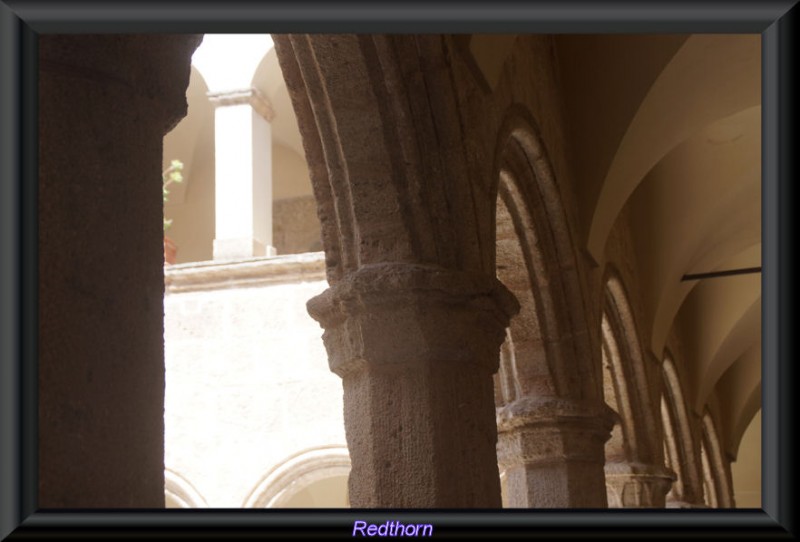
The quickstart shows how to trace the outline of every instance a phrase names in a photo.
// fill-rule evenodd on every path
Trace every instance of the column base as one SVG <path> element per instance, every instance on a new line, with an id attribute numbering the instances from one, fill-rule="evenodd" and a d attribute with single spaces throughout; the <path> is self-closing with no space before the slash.
<path id="1" fill-rule="evenodd" d="M 274 246 L 265 245 L 256 239 L 248 238 L 241 238 L 237 239 L 215 239 L 213 242 L 213 260 L 234 260 L 258 257 L 268 257 L 278 255 Z"/>

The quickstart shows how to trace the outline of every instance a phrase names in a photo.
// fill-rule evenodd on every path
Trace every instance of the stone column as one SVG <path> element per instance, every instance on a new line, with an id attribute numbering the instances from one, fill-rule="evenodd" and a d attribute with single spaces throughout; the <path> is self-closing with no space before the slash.
<path id="1" fill-rule="evenodd" d="M 162 138 L 185 114 L 191 55 L 201 40 L 197 35 L 46 35 L 39 36 L 39 102 L 38 278 L 39 284 L 38 387 L 38 503 L 41 508 L 164 507 L 163 206 L 161 188 Z"/>
<path id="2" fill-rule="evenodd" d="M 510 317 L 519 309 L 515 299 L 496 278 L 432 266 L 398 263 L 365 265 L 308 302 L 309 313 L 325 327 L 323 337 L 332 371 L 343 378 L 345 427 L 352 468 L 348 487 L 352 507 L 429 508 L 468 507 L 501 507 L 500 488 L 496 456 L 496 427 L 492 376 L 498 367 L 498 354 Z"/>
<path id="3" fill-rule="evenodd" d="M 276 255 L 272 242 L 272 143 L 270 123 L 274 115 L 271 107 L 266 98 L 255 88 L 240 90 L 209 93 L 209 99 L 215 106 L 215 197 L 216 231 L 213 247 L 213 259 L 218 260 L 237 259 Z"/>
<path id="4" fill-rule="evenodd" d="M 610 462 L 605 465 L 606 486 L 609 504 L 609 508 L 664 508 L 667 494 L 676 478 L 675 474 L 663 466 L 624 462 Z"/>
<path id="5" fill-rule="evenodd" d="M 499 434 L 498 459 L 501 467 L 505 472 L 509 507 L 532 508 L 606 508 L 607 502 L 604 474 L 604 444 L 609 437 L 613 422 L 610 409 L 603 404 L 596 407 L 566 398 L 524 396 L 502 408 L 498 413 L 498 428 Z"/>

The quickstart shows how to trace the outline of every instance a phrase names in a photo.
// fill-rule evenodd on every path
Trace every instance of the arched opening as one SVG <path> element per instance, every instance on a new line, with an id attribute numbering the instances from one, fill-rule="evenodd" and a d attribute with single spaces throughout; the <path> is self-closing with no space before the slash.
<path id="1" fill-rule="evenodd" d="M 205 500 L 199 492 L 189 481 L 179 474 L 169 469 L 165 469 L 165 508 L 202 508 L 208 506 Z"/>
<path id="2" fill-rule="evenodd" d="M 335 476 L 315 481 L 286 500 L 281 503 L 281 508 L 345 508 L 349 507 L 349 502 L 347 498 L 347 491 L 348 477 L 344 475 L 340 476 Z"/>
<path id="3" fill-rule="evenodd" d="M 701 475 L 698 471 L 699 464 L 695 450 L 695 442 L 689 420 L 689 414 L 678 375 L 671 357 L 667 354 L 663 362 L 664 393 L 661 403 L 661 411 L 667 462 L 668 467 L 675 472 L 677 478 L 667 496 L 667 507 L 694 507 L 704 502 Z"/>
<path id="4" fill-rule="evenodd" d="M 607 437 L 607 412 L 596 402 L 599 397 L 599 367 L 595 367 L 589 344 L 591 340 L 585 326 L 584 303 L 578 278 L 568 222 L 544 147 L 533 125 L 515 110 L 508 119 L 497 149 L 497 194 L 495 210 L 495 266 L 498 279 L 515 295 L 520 305 L 519 314 L 512 319 L 501 353 L 500 369 L 494 380 L 499 432 L 498 451 L 505 507 L 596 506 L 605 505 L 605 494 L 601 469 L 586 468 L 584 479 L 587 497 L 583 499 L 568 489 L 572 457 L 602 456 L 602 446 Z M 543 428 L 550 436 L 537 439 L 565 439 L 554 446 L 564 446 L 562 456 L 554 460 L 544 448 L 540 452 L 520 451 L 525 439 L 532 439 Z M 559 426 L 568 410 L 573 419 L 589 418 L 582 422 L 581 431 L 586 431 L 585 448 L 579 453 L 566 435 L 570 430 Z M 602 496 L 592 495 L 593 481 L 602 491 Z M 567 465 L 562 468 L 553 465 L 561 461 Z"/>
<path id="5" fill-rule="evenodd" d="M 243 504 L 244 508 L 300 508 L 321 507 L 326 508 L 349 507 L 349 500 L 347 492 L 347 478 L 350 472 L 350 459 L 346 446 L 329 446 L 301 452 L 285 460 L 268 472 L 251 492 Z"/>
<path id="6" fill-rule="evenodd" d="M 307 313 L 305 303 L 327 287 L 319 221 L 297 121 L 270 35 L 208 34 L 193 56 L 192 71 L 187 92 L 188 114 L 164 139 L 164 165 L 176 159 L 183 163 L 183 182 L 170 185 L 164 214 L 173 222 L 166 233 L 177 246 L 177 261 L 164 267 L 165 429 L 164 461 L 167 467 L 203 482 L 206 499 L 212 507 L 238 505 L 262 474 L 299 450 L 344 442 L 340 380 L 328 370 L 318 324 Z M 297 502 L 330 504 L 331 482 L 321 480 Z"/>
<path id="7" fill-rule="evenodd" d="M 606 285 L 602 321 L 604 395 L 606 403 L 615 411 L 617 421 L 605 449 L 606 457 L 605 474 L 610 507 L 664 507 L 665 495 L 671 485 L 672 475 L 663 469 L 662 445 L 659 438 L 660 428 L 651 395 L 633 315 L 621 282 L 613 272 Z"/>
<path id="8" fill-rule="evenodd" d="M 262 253 L 282 255 L 321 251 L 320 226 L 298 124 L 270 35 L 222 35 L 210 34 L 194 53 L 191 79 L 187 90 L 188 114 L 164 139 L 164 167 L 177 158 L 183 165 L 183 183 L 171 185 L 165 212 L 172 222 L 167 233 L 177 246 L 176 264 L 256 256 L 260 252 L 218 253 L 215 258 L 213 247 L 236 235 L 250 235 L 256 244 L 273 248 Z M 245 186 L 239 186 L 237 179 L 249 179 Z"/>
<path id="9" fill-rule="evenodd" d="M 714 422 L 708 411 L 702 418 L 702 459 L 704 486 L 707 502 L 713 508 L 734 508 L 733 495 L 729 475 L 729 468 L 726 464 Z"/>
<path id="10" fill-rule="evenodd" d="M 567 220 L 565 208 L 561 205 L 561 195 L 580 190 L 580 186 L 570 186 L 570 178 L 555 180 L 534 124 L 518 119 L 507 122 L 501 131 L 495 181 L 501 185 L 496 219 L 506 224 L 494 232 L 486 225 L 495 221 L 487 219 L 490 209 L 498 205 L 494 189 L 486 186 L 489 183 L 472 184 L 459 174 L 470 167 L 459 169 L 452 165 L 458 161 L 469 166 L 469 160 L 458 160 L 472 151 L 470 145 L 477 142 L 467 137 L 457 122 L 462 95 L 450 95 L 438 100 L 440 86 L 428 83 L 446 80 L 452 75 L 445 60 L 448 60 L 447 38 L 332 37 L 335 47 L 322 40 L 314 44 L 315 37 L 304 36 L 295 38 L 299 48 L 305 41 L 306 58 L 343 46 L 348 54 L 342 61 L 335 53 L 324 59 L 328 63 L 321 66 L 310 61 L 303 67 L 317 94 L 313 112 L 322 122 L 308 131 L 319 132 L 316 139 L 308 137 L 307 148 L 321 151 L 321 136 L 324 140 L 324 153 L 329 161 L 319 160 L 310 169 L 328 171 L 315 177 L 316 192 L 334 191 L 336 197 L 326 197 L 319 207 L 331 238 L 326 263 L 320 257 L 294 260 L 287 266 L 287 260 L 256 257 L 225 265 L 197 265 L 190 268 L 176 268 L 170 276 L 169 294 L 186 294 L 179 318 L 171 319 L 167 324 L 191 354 L 183 359 L 184 367 L 192 375 L 209 368 L 214 381 L 202 387 L 203 400 L 195 401 L 194 428 L 203 437 L 191 451 L 193 454 L 210 456 L 217 465 L 225 465 L 226 458 L 237 480 L 218 472 L 203 473 L 211 483 L 227 487 L 240 503 L 245 491 L 253 485 L 245 474 L 254 470 L 245 461 L 239 461 L 242 444 L 255 442 L 257 451 L 245 459 L 263 462 L 256 472 L 260 475 L 272 462 L 281 460 L 297 450 L 311 448 L 320 442 L 312 442 L 308 434 L 298 434 L 279 441 L 291 444 L 291 449 L 278 449 L 266 435 L 288 434 L 298 427 L 292 421 L 315 424 L 314 439 L 319 437 L 325 442 L 342 442 L 340 425 L 325 417 L 332 412 L 338 415 L 343 409 L 327 408 L 321 414 L 310 415 L 299 405 L 299 397 L 310 397 L 321 403 L 326 393 L 321 379 L 297 378 L 290 371 L 307 368 L 325 355 L 315 356 L 322 351 L 318 339 L 319 329 L 314 325 L 314 340 L 305 340 L 307 336 L 289 336 L 289 331 L 294 329 L 298 313 L 282 312 L 280 308 L 290 304 L 279 296 L 270 299 L 259 298 L 257 292 L 277 284 L 292 283 L 293 296 L 306 300 L 313 294 L 302 289 L 316 287 L 308 283 L 322 283 L 326 264 L 332 283 L 344 275 L 353 282 L 360 278 L 376 278 L 361 271 L 390 270 L 379 278 L 390 277 L 370 292 L 376 304 L 390 305 L 386 291 L 393 295 L 399 291 L 413 300 L 405 331 L 419 329 L 419 312 L 410 312 L 426 301 L 419 293 L 419 284 L 432 276 L 441 281 L 432 290 L 440 293 L 447 289 L 446 302 L 434 307 L 442 310 L 428 321 L 425 338 L 431 341 L 416 350 L 409 348 L 402 353 L 408 359 L 423 351 L 430 355 L 430 343 L 439 338 L 436 333 L 448 329 L 441 322 L 448 322 L 447 317 L 437 321 L 439 315 L 451 316 L 454 311 L 447 304 L 453 300 L 468 306 L 462 313 L 465 331 L 457 337 L 462 345 L 496 323 L 491 341 L 474 340 L 485 348 L 481 355 L 488 362 L 469 375 L 466 372 L 429 372 L 424 376 L 435 383 L 430 386 L 431 393 L 417 393 L 415 388 L 404 397 L 403 405 L 420 405 L 413 400 L 423 396 L 429 399 L 450 385 L 459 386 L 458 401 L 430 400 L 420 408 L 429 408 L 426 415 L 418 415 L 416 410 L 405 411 L 385 402 L 378 386 L 372 386 L 369 373 L 361 381 L 363 389 L 355 385 L 345 389 L 351 391 L 350 397 L 359 395 L 359 390 L 378 391 L 369 396 L 369 404 L 365 400 L 356 406 L 364 406 L 364 412 L 357 413 L 364 426 L 377 419 L 387 419 L 386 413 L 399 413 L 393 427 L 405 424 L 404 432 L 387 430 L 374 422 L 365 438 L 351 438 L 350 445 L 363 445 L 362 453 L 355 455 L 369 470 L 369 476 L 354 476 L 351 479 L 369 479 L 372 485 L 364 491 L 376 493 L 382 481 L 395 482 L 392 492 L 414 473 L 417 464 L 430 468 L 436 479 L 437 498 L 440 493 L 450 492 L 447 502 L 468 505 L 481 504 L 480 494 L 497 495 L 496 488 L 489 483 L 470 496 L 475 499 L 458 499 L 466 492 L 464 486 L 473 486 L 472 480 L 460 487 L 451 482 L 459 477 L 447 476 L 448 473 L 463 474 L 466 480 L 471 458 L 480 455 L 479 468 L 471 469 L 485 473 L 485 478 L 497 485 L 497 472 L 482 467 L 494 467 L 494 426 L 491 397 L 491 371 L 488 361 L 496 362 L 495 355 L 511 310 L 504 306 L 502 311 L 492 304 L 496 293 L 504 290 L 497 288 L 493 276 L 474 289 L 449 281 L 464 269 L 484 279 L 487 270 L 501 274 L 511 269 L 521 273 L 520 295 L 532 315 L 520 330 L 512 324 L 503 351 L 501 382 L 498 386 L 502 405 L 499 416 L 507 425 L 502 428 L 514 433 L 518 429 L 515 437 L 538 446 L 532 459 L 521 454 L 519 448 L 505 457 L 517 462 L 515 465 L 535 471 L 550 468 L 545 466 L 546 448 L 564 447 L 562 486 L 577 486 L 581 482 L 581 491 L 593 496 L 582 502 L 573 487 L 551 491 L 545 484 L 525 486 L 533 492 L 525 496 L 526 504 L 604 506 L 594 484 L 602 486 L 602 451 L 607 429 L 602 421 L 605 416 L 601 400 L 603 391 L 601 355 L 608 361 L 609 368 L 613 367 L 613 358 L 624 349 L 626 341 L 610 334 L 604 349 L 600 350 L 600 327 L 586 313 L 600 316 L 592 295 L 591 311 L 586 310 L 587 303 L 582 282 L 590 283 L 592 272 L 582 272 L 586 260 L 575 256 L 578 249 L 572 241 L 572 226 L 581 220 Z M 157 122 L 150 126 L 145 114 L 148 98 L 161 95 L 148 85 L 137 86 L 139 80 L 130 85 L 143 102 L 120 110 L 124 126 L 135 127 L 143 132 L 131 132 L 131 140 L 116 146 L 113 130 L 104 130 L 102 116 L 112 111 L 122 99 L 111 99 L 92 110 L 93 117 L 88 125 L 99 134 L 102 149 L 82 148 L 79 145 L 45 165 L 43 177 L 55 178 L 56 192 L 51 192 L 43 201 L 67 215 L 65 209 L 59 207 L 59 197 L 80 199 L 81 182 L 72 182 L 87 173 L 78 168 L 63 179 L 50 171 L 74 151 L 84 152 L 88 158 L 107 152 L 110 154 L 92 163 L 91 168 L 105 170 L 116 158 L 117 149 L 126 147 L 128 143 L 145 145 L 140 158 L 148 161 L 147 168 L 137 168 L 137 151 L 123 151 L 124 169 L 134 172 L 120 187 L 134 204 L 128 204 L 129 209 L 141 204 L 144 210 L 141 215 L 124 208 L 116 227 L 125 232 L 125 245 L 136 256 L 128 260 L 129 254 L 115 262 L 119 268 L 108 282 L 101 282 L 98 289 L 91 274 L 80 275 L 81 264 L 75 265 L 75 255 L 54 251 L 41 269 L 60 269 L 52 263 L 66 262 L 72 267 L 66 279 L 51 273 L 43 290 L 57 293 L 49 298 L 54 302 L 42 314 L 51 318 L 43 318 L 55 330 L 54 337 L 68 341 L 80 334 L 70 327 L 63 314 L 84 316 L 103 333 L 111 333 L 98 348 L 80 342 L 80 337 L 74 343 L 75 359 L 86 365 L 75 365 L 75 388 L 95 393 L 99 406 L 109 403 L 103 383 L 123 381 L 130 391 L 130 404 L 143 409 L 135 415 L 145 420 L 152 428 L 135 426 L 148 435 L 144 452 L 131 452 L 127 458 L 140 459 L 156 449 L 156 456 L 164 433 L 157 422 L 162 410 L 163 358 L 158 351 L 161 315 L 158 252 L 153 241 L 159 241 L 159 229 L 153 220 L 141 224 L 141 235 L 129 226 L 137 220 L 158 217 L 151 214 L 160 210 L 160 203 L 140 187 L 142 178 L 149 176 L 156 180 L 157 168 L 148 162 L 159 153 L 153 133 L 163 133 Z M 43 404 L 56 421 L 47 429 L 57 431 L 61 428 L 87 430 L 87 436 L 103 440 L 105 426 L 101 422 L 114 419 L 106 416 L 108 408 L 90 409 L 91 401 L 83 401 L 78 391 L 69 398 L 72 407 L 61 417 L 57 402 Z M 672 464 L 678 468 L 694 469 L 694 457 L 699 457 L 701 443 L 689 446 L 688 450 L 681 450 L 681 443 L 690 440 L 693 431 L 697 433 L 697 424 L 687 422 L 684 396 L 671 391 L 664 408 L 667 419 L 679 429 L 671 433 L 686 433 L 674 439 L 672 450 L 667 450 Z M 428 461 L 418 446 L 410 454 L 397 454 L 404 463 L 396 466 L 405 476 L 396 475 L 376 459 L 377 455 L 365 460 L 371 450 L 381 447 L 394 453 L 394 434 L 400 443 L 411 442 L 418 432 L 415 424 L 406 424 L 407 419 L 433 420 L 423 451 L 438 462 Z M 105 216 L 114 215 L 118 210 L 90 215 L 91 228 L 84 228 L 68 215 L 45 223 L 44 247 L 57 248 L 63 240 L 62 233 L 94 228 Z M 372 327 L 373 334 L 392 338 L 394 343 L 382 350 L 372 343 L 370 352 L 384 354 L 380 361 L 398 361 L 392 354 L 406 347 L 413 333 L 390 335 L 397 328 L 390 325 Z M 507 262 L 497 257 L 490 267 L 485 264 L 491 258 L 483 255 L 493 251 L 484 242 L 491 232 L 499 237 L 509 236 L 514 231 Z M 425 359 L 438 363 L 442 359 L 460 362 L 462 358 L 475 361 L 455 342 L 441 341 L 434 344 L 441 348 Z M 93 83 L 75 87 L 64 85 L 72 93 L 62 102 L 47 104 L 50 119 L 58 119 L 69 108 L 71 98 L 75 103 L 84 103 L 75 88 L 94 92 Z M 147 465 L 150 498 L 161 499 L 161 472 L 164 464 Z M 357 65 L 352 77 L 357 83 L 350 86 L 325 86 L 331 72 L 348 75 L 345 69 Z M 352 341 L 343 340 L 331 350 L 342 359 L 355 352 L 357 355 L 367 350 L 340 348 L 344 344 L 359 347 L 357 333 L 343 337 Z M 50 142 L 85 129 L 81 114 L 69 119 L 78 129 L 52 128 Z M 473 432 L 486 438 L 477 439 L 481 454 L 475 454 L 457 438 L 473 429 L 477 423 L 484 424 Z M 626 449 L 624 427 L 621 425 L 619 435 L 623 442 L 622 452 L 634 459 L 642 455 L 643 445 L 631 437 Z M 435 101 L 415 100 L 419 95 L 413 92 L 404 93 L 399 82 L 410 72 L 409 85 L 432 90 L 424 96 Z M 524 476 L 512 476 L 506 471 L 504 484 L 513 493 L 530 480 L 527 469 Z M 429 134 L 446 135 L 448 141 L 433 149 L 434 137 L 415 137 L 417 122 L 424 123 Z M 344 373 L 355 365 L 367 365 L 367 356 L 352 355 L 333 369 Z M 133 52 L 170 52 L 169 48 L 160 48 L 155 38 L 131 48 Z M 477 416 L 470 412 L 453 422 L 451 404 L 471 406 L 478 403 Z M 345 308 L 334 316 L 343 317 L 328 328 L 338 326 L 352 316 L 346 312 L 359 303 L 340 303 L 341 297 L 327 296 Z M 235 340 L 225 345 L 221 341 L 201 343 L 197 340 L 211 334 L 206 332 L 214 329 Z M 221 298 L 223 289 L 243 305 L 234 310 L 215 303 Z M 612 374 L 607 389 L 628 400 L 635 394 L 631 390 L 615 384 Z M 378 146 L 403 151 L 387 157 L 378 153 L 367 139 L 383 139 Z M 253 109 L 264 108 L 261 98 L 248 90 L 244 96 L 253 103 L 236 103 Z M 148 346 L 129 358 L 118 351 L 121 344 L 133 348 L 137 341 Z M 283 326 L 278 334 L 269 335 L 263 328 L 269 311 L 269 319 Z M 345 111 L 329 111 L 323 102 L 336 90 L 337 107 L 345 106 Z M 63 365 L 58 355 L 50 355 L 54 369 L 45 375 L 54 380 Z M 718 455 L 713 440 L 706 444 L 706 460 L 712 466 Z M 362 311 L 356 324 L 372 324 L 378 311 Z M 220 438 L 215 431 L 221 426 L 237 429 L 237 438 Z M 371 97 L 369 114 L 362 114 L 360 107 L 347 109 L 346 106 Z M 188 405 L 196 397 L 188 386 L 179 389 L 183 395 L 178 402 Z M 454 201 L 468 194 L 473 200 L 468 202 L 485 212 L 477 213 L 467 205 L 455 205 Z M 313 356 L 301 354 L 287 362 L 302 346 L 317 345 Z M 451 469 L 448 452 L 468 450 L 460 456 L 457 467 Z M 419 233 L 432 231 L 425 227 L 430 224 L 452 236 L 426 236 Z M 439 220 L 446 212 L 436 213 L 451 204 L 461 215 Z M 245 396 L 245 400 L 230 408 L 221 404 L 232 396 Z M 231 375 L 253 374 L 234 386 L 227 385 Z M 471 223 L 466 234 L 451 226 L 462 219 Z M 117 335 L 114 326 L 130 322 L 130 333 Z M 408 492 L 405 502 L 415 504 L 424 492 Z M 614 404 L 620 412 L 635 412 L 635 408 L 624 407 L 625 401 L 615 399 Z M 477 309 L 470 304 L 472 297 L 491 306 L 489 310 Z M 78 453 L 80 444 L 65 440 L 66 452 Z M 397 306 L 390 306 L 380 316 L 389 315 L 384 321 L 397 323 L 392 312 Z M 425 207 L 416 204 L 432 200 L 436 195 L 444 204 Z M 411 269 L 419 274 L 408 273 L 400 278 L 411 280 L 398 286 L 397 282 L 386 284 Z M 555 435 L 551 441 L 540 438 L 542 425 Z M 177 468 L 187 477 L 197 481 L 199 468 L 187 472 Z M 433 477 L 424 472 L 414 480 L 424 487 L 426 480 Z M 487 120 L 487 127 L 503 124 L 498 116 Z M 394 132 L 393 120 L 403 122 L 405 131 Z M 629 423 L 628 436 L 637 433 L 635 419 Z M 278 407 L 260 401 L 279 396 Z M 452 150 L 456 158 L 449 161 L 440 150 Z M 129 298 L 123 295 L 142 287 L 142 294 Z M 439 191 L 427 190 L 438 181 L 446 188 Z M 243 94 L 227 95 L 222 100 L 240 100 Z M 56 457 L 57 446 L 41 447 Z M 419 53 L 440 50 L 435 59 Z M 445 134 L 434 129 L 452 126 L 452 133 Z M 334 377 L 326 376 L 338 393 L 338 381 Z M 691 473 L 683 477 L 688 487 L 690 479 L 701 479 Z M 258 352 L 254 359 L 244 351 L 252 347 Z M 133 375 L 116 367 L 136 367 Z M 469 238 L 464 247 L 451 241 Z M 450 447 L 437 447 L 442 442 L 458 442 Z M 378 135 L 374 129 L 378 122 L 385 131 Z M 513 284 L 517 277 L 509 274 L 504 280 Z M 180 435 L 172 428 L 167 429 L 168 437 Z M 77 245 L 74 241 L 62 244 L 71 250 Z M 178 453 L 166 462 L 184 460 Z M 400 388 L 391 380 L 384 389 Z M 128 477 L 136 469 L 120 468 Z M 606 318 L 606 327 L 612 329 L 612 316 Z M 695 390 L 697 382 L 689 380 L 690 390 Z M 636 381 L 626 373 L 623 382 Z M 337 133 L 338 127 L 348 124 L 348 129 Z M 391 108 L 391 114 L 385 117 L 380 112 Z M 132 418 L 119 417 L 131 423 L 140 423 Z M 511 96 L 522 96 L 510 86 Z M 491 144 L 481 152 L 491 155 Z M 104 497 L 115 503 L 113 492 Z M 468 320 L 468 318 L 489 316 L 484 320 Z M 101 268 L 97 263 L 87 267 L 94 270 Z M 168 386 L 178 381 L 168 376 Z M 546 126 L 545 133 L 552 134 L 552 126 Z M 415 152 L 424 156 L 416 163 Z M 51 91 L 59 88 L 55 83 L 48 87 Z M 128 38 L 115 38 L 116 45 Z M 451 78 L 450 85 L 458 84 L 457 78 Z M 437 259 L 440 250 L 448 256 Z M 120 261 L 136 271 L 126 270 Z M 52 386 L 62 392 L 66 386 Z M 490 169 L 488 160 L 479 160 Z M 119 408 L 127 413 L 135 408 Z M 139 502 L 134 494 L 129 502 Z M 322 374 L 329 375 L 321 363 Z M 412 170 L 407 176 L 397 173 Z M 519 440 L 506 444 L 518 446 Z M 406 101 L 397 100 L 398 92 Z M 363 301 L 356 296 L 347 300 Z M 506 104 L 497 104 L 499 112 Z M 140 270 L 136 258 L 144 264 Z M 654 454 L 658 446 L 649 446 Z M 561 136 L 556 129 L 554 140 Z M 449 357 L 454 350 L 460 355 Z M 137 443 L 126 440 L 126 446 Z M 89 47 L 85 51 L 94 58 Z M 332 366 L 341 360 L 332 359 Z M 351 79 L 341 77 L 350 85 Z M 165 72 L 170 62 L 164 62 Z M 584 462 L 579 469 L 574 464 Z M 139 327 L 146 330 L 138 335 Z M 103 186 L 98 182 L 89 186 Z M 247 310 L 240 310 L 250 302 Z M 168 408 L 174 404 L 168 399 Z M 103 364 L 107 359 L 115 362 Z"/>
<path id="11" fill-rule="evenodd" d="M 719 503 L 716 485 L 715 475 L 710 460 L 705 437 L 701 442 L 701 463 L 703 478 L 703 487 L 704 501 L 706 505 L 711 508 L 719 508 Z"/>
<path id="12" fill-rule="evenodd" d="M 514 293 L 520 303 L 520 313 L 511 322 L 511 334 L 514 338 L 516 367 L 521 394 L 573 397 L 577 400 L 592 400 L 600 391 L 598 379 L 599 371 L 591 362 L 598 357 L 581 356 L 590 352 L 581 283 L 578 278 L 570 228 L 544 147 L 530 121 L 524 120 L 525 115 L 514 112 L 506 122 L 505 131 L 499 140 L 495 216 L 495 267 L 498 278 Z"/>

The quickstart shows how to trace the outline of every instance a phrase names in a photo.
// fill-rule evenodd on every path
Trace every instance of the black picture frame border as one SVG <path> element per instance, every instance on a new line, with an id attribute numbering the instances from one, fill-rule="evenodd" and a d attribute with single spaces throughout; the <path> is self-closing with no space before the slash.
<path id="1" fill-rule="evenodd" d="M 436 538 L 625 538 L 658 535 L 662 537 L 791 538 L 795 528 L 793 517 L 795 486 L 793 324 L 795 302 L 793 250 L 791 243 L 796 122 L 796 69 L 790 60 L 797 36 L 798 1 L 668 2 L 581 1 L 452 3 L 442 2 L 339 2 L 331 4 L 301 0 L 265 2 L 227 1 L 219 4 L 175 1 L 63 2 L 0 0 L 0 538 L 145 538 L 157 535 L 169 538 L 235 539 L 319 537 L 351 539 L 353 522 L 359 519 L 375 523 L 391 520 L 433 524 Z M 193 32 L 233 32 L 412 32 L 683 33 L 762 33 L 762 182 L 762 337 L 763 351 L 762 510 L 560 511 L 522 510 L 486 511 L 408 511 L 144 510 L 44 511 L 37 508 L 37 341 L 37 213 L 36 54 L 38 33 Z"/>

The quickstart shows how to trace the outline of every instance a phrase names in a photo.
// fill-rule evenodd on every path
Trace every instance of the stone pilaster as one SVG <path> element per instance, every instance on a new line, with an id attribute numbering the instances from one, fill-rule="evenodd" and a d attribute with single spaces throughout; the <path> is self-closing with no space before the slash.
<path id="1" fill-rule="evenodd" d="M 604 475 L 604 445 L 609 436 L 613 421 L 610 410 L 602 403 L 594 406 L 566 398 L 525 396 L 502 408 L 497 414 L 499 435 L 498 458 L 501 468 L 505 471 L 509 507 L 532 508 L 606 508 L 607 502 Z"/>
<path id="2" fill-rule="evenodd" d="M 609 508 L 664 508 L 666 496 L 676 478 L 675 474 L 663 466 L 624 462 L 610 462 L 605 465 L 606 486 Z"/>
<path id="3" fill-rule="evenodd" d="M 272 139 L 270 123 L 275 114 L 265 96 L 255 88 L 237 90 L 220 92 L 209 92 L 208 97 L 215 106 L 215 236 L 213 244 L 213 259 L 218 260 L 238 259 L 272 255 L 276 253 L 272 243 Z"/>
<path id="4" fill-rule="evenodd" d="M 514 296 L 493 277 L 422 265 L 395 263 L 364 266 L 308 302 L 309 313 L 325 327 L 323 338 L 328 354 L 331 370 L 343 378 L 345 426 L 352 467 L 348 489 L 352 507 L 415 507 L 432 508 L 463 507 L 501 507 L 500 488 L 495 449 L 497 440 L 492 375 L 497 370 L 499 350 L 510 318 L 519 308 Z"/>

